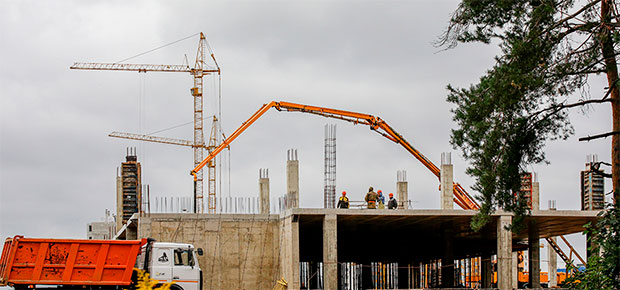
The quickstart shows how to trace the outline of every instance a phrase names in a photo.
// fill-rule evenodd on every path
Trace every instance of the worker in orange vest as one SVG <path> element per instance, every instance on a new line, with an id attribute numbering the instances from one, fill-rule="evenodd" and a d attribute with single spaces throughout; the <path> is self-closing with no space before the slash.
<path id="1" fill-rule="evenodd" d="M 343 191 L 342 194 L 341 198 L 340 196 L 337 206 L 337 208 L 349 209 L 349 200 L 347 196 L 346 195 L 346 191 Z"/>
<path id="2" fill-rule="evenodd" d="M 377 195 L 373 190 L 373 187 L 369 187 L 369 192 L 366 194 L 365 199 L 366 203 L 367 201 L 367 208 L 370 209 L 376 209 L 376 204 L 378 196 Z"/>

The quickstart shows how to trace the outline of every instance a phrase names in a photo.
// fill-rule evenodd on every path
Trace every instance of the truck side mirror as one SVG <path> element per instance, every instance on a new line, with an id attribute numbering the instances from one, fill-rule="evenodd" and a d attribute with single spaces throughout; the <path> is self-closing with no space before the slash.
<path id="1" fill-rule="evenodd" d="M 201 248 L 197 248 L 197 252 L 199 256 L 202 256 L 203 254 L 203 249 Z"/>

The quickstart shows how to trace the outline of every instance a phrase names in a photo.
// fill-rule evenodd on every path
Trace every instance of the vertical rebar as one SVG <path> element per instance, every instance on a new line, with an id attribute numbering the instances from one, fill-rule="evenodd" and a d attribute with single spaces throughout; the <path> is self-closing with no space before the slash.
<path id="1" fill-rule="evenodd" d="M 335 194 L 336 182 L 336 124 L 325 124 L 325 139 L 324 152 L 325 156 L 324 165 L 324 208 L 335 208 L 336 192 Z"/>

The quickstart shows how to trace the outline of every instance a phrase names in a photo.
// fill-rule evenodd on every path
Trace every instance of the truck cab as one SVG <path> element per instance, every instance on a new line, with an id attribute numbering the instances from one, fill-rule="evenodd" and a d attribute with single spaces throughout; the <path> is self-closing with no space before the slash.
<path id="1" fill-rule="evenodd" d="M 151 242 L 143 246 L 141 253 L 137 259 L 138 267 L 143 269 L 150 273 L 151 279 L 156 280 L 161 283 L 175 282 L 170 289 L 174 290 L 198 290 L 202 289 L 202 272 L 198 264 L 197 255 L 202 255 L 202 249 L 195 249 L 193 245 L 181 243 Z"/>

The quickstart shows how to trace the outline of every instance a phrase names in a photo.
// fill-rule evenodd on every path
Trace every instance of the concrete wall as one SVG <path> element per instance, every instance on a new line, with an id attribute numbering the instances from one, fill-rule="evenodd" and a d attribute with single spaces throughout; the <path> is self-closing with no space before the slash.
<path id="1" fill-rule="evenodd" d="M 87 238 L 97 240 L 97 239 L 108 240 L 113 238 L 116 233 L 116 221 L 102 221 L 100 222 L 93 222 L 87 224 Z"/>
<path id="2" fill-rule="evenodd" d="M 202 214 L 153 214 L 149 216 L 140 218 L 138 230 L 138 238 L 150 237 L 163 242 L 175 242 L 192 243 L 196 247 L 204 248 L 204 255 L 198 258 L 200 266 L 203 272 L 203 289 L 271 289 L 280 276 L 280 219 L 278 215 L 245 215 L 223 214 L 214 215 Z"/>

